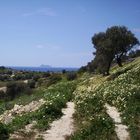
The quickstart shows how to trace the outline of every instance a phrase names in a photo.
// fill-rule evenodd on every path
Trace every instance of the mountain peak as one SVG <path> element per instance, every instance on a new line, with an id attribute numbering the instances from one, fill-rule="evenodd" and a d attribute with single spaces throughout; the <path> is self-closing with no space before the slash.
<path id="1" fill-rule="evenodd" d="M 48 68 L 52 68 L 50 67 L 52 66 L 48 65 L 41 64 L 40 67 Z"/>

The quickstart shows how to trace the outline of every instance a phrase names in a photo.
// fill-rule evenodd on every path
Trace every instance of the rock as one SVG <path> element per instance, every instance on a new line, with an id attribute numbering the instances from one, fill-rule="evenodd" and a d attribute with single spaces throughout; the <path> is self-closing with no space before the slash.
<path id="1" fill-rule="evenodd" d="M 19 105 L 15 104 L 13 108 L 13 109 L 6 111 L 0 116 L 0 121 L 1 121 L 7 124 L 11 122 L 13 119 L 15 115 L 23 116 L 21 115 L 28 112 L 32 112 L 35 111 L 41 107 L 46 101 L 42 99 L 38 100 L 40 101 L 33 101 L 30 103 L 24 106 L 23 105 Z"/>

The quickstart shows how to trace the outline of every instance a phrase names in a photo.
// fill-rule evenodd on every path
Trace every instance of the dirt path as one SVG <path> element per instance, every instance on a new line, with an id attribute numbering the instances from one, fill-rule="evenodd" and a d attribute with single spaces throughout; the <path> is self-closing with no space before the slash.
<path id="1" fill-rule="evenodd" d="M 74 107 L 74 103 L 72 102 L 68 102 L 67 104 L 67 108 L 62 109 L 63 114 L 64 114 L 59 120 L 53 121 L 51 125 L 50 124 L 50 129 L 44 132 L 39 132 L 38 130 L 34 129 L 32 129 L 33 127 L 36 123 L 35 121 L 30 124 L 29 123 L 26 127 L 25 125 L 25 129 L 22 129 L 18 131 L 13 134 L 11 134 L 10 138 L 13 139 L 17 140 L 21 140 L 25 139 L 24 134 L 28 133 L 33 132 L 34 135 L 30 138 L 33 140 L 35 140 L 39 138 L 43 138 L 45 140 L 65 140 L 66 137 L 71 135 L 72 134 L 74 130 L 73 119 L 73 115 L 75 111 Z"/>
<path id="2" fill-rule="evenodd" d="M 67 108 L 63 109 L 62 110 L 63 114 L 64 114 L 60 119 L 55 121 L 51 124 L 51 128 L 45 132 L 41 134 L 40 134 L 44 139 L 45 140 L 65 140 L 66 136 L 70 136 L 73 132 L 74 130 L 73 119 L 73 115 L 75 111 L 74 107 L 74 103 L 72 102 L 68 102 L 67 104 Z"/>
<path id="3" fill-rule="evenodd" d="M 15 104 L 14 108 L 10 110 L 6 110 L 1 116 L 0 114 L 0 121 L 6 124 L 10 123 L 15 117 L 15 115 L 19 115 L 22 116 L 22 114 L 29 112 L 35 111 L 41 107 L 46 101 L 45 101 L 42 99 L 38 100 L 40 101 L 33 101 L 30 103 L 24 106 L 23 105 L 19 105 Z"/>
<path id="4" fill-rule="evenodd" d="M 104 106 L 107 108 L 107 112 L 110 117 L 114 120 L 116 128 L 115 129 L 117 135 L 119 139 L 120 140 L 130 140 L 129 132 L 127 131 L 128 127 L 125 125 L 123 125 L 121 119 L 120 114 L 116 108 L 111 106 L 107 104 Z"/>

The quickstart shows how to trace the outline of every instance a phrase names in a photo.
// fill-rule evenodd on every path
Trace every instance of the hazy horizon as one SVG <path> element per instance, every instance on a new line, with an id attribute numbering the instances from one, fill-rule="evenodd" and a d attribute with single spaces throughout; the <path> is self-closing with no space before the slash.
<path id="1" fill-rule="evenodd" d="M 94 51 L 93 46 L 91 42 L 91 37 L 96 33 L 100 32 L 105 31 L 108 27 L 116 25 L 123 25 L 127 27 L 135 34 L 138 39 L 140 39 L 140 9 L 139 11 L 140 4 L 140 0 L 123 0 L 125 1 L 119 0 L 116 1 L 112 0 L 103 1 L 101 0 L 76 0 L 78 1 L 73 0 L 69 1 L 61 0 L 62 1 L 54 0 L 25 0 L 23 1 L 15 0 L 0 1 L 0 20 L 1 18 L 0 27 L 0 65 L 7 66 L 39 66 L 42 64 L 46 65 L 50 65 L 54 67 L 79 67 L 86 64 L 94 58 L 92 52 Z"/>
<path id="2" fill-rule="evenodd" d="M 81 68 L 79 67 L 73 67 L 69 66 L 67 67 L 63 66 L 59 67 L 61 66 L 56 66 L 50 65 L 50 67 L 41 67 L 41 65 L 37 66 L 13 66 L 15 65 L 11 66 L 13 65 L 9 66 L 8 65 L 6 66 L 2 65 L 2 66 L 7 67 L 11 68 L 9 67 L 13 68 L 11 67 L 24 67 L 22 68 L 26 67 L 29 68 L 29 67 L 33 68 L 31 67 L 36 68 L 34 67 L 39 68 L 39 67 L 42 68 Z"/>

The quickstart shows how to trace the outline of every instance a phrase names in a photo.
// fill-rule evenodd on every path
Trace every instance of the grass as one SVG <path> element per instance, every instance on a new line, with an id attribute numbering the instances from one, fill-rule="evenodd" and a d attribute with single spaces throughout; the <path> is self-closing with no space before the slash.
<path id="1" fill-rule="evenodd" d="M 137 58 L 136 60 L 130 63 L 126 64 L 122 68 L 116 67 L 111 70 L 111 75 L 107 77 L 103 77 L 99 75 L 95 75 L 91 77 L 87 76 L 89 78 L 86 78 L 86 74 L 84 75 L 83 80 L 85 82 L 81 82 L 78 86 L 75 92 L 75 97 L 74 99 L 76 106 L 75 121 L 76 131 L 72 137 L 69 139 L 74 140 L 97 140 L 95 139 L 102 140 L 114 140 L 118 139 L 114 131 L 115 126 L 113 121 L 112 120 L 106 113 L 106 108 L 105 110 L 104 105 L 107 101 L 110 105 L 116 106 L 118 110 L 122 113 L 121 115 L 123 123 L 127 125 L 129 128 L 130 136 L 132 140 L 136 140 L 140 139 L 140 120 L 140 65 L 140 58 Z M 115 78 L 111 78 L 109 77 L 114 77 L 115 74 Z"/>
<path id="2" fill-rule="evenodd" d="M 50 123 L 57 118 L 59 118 L 62 114 L 61 110 L 64 106 L 65 108 L 66 102 L 67 102 L 72 99 L 72 92 L 75 90 L 76 86 L 76 82 L 61 82 L 57 84 L 50 87 L 44 91 L 44 99 L 46 100 L 46 104 L 44 104 L 41 108 L 34 112 L 30 112 L 23 114 L 25 115 L 20 116 L 16 116 L 14 120 L 9 124 L 8 125 L 9 128 L 11 133 L 25 127 L 25 125 L 26 125 L 32 122 L 32 121 L 36 121 L 37 123 L 35 127 L 36 128 L 43 131 L 44 130 L 46 130 L 49 126 Z"/>
<path id="3" fill-rule="evenodd" d="M 122 114 L 123 123 L 125 123 L 129 128 L 130 133 L 131 135 L 131 139 L 134 140 L 140 139 L 140 98 L 140 59 L 138 59 L 133 62 L 127 65 L 123 68 L 124 70 L 129 68 L 131 69 L 117 77 L 114 81 L 112 81 L 108 82 L 101 86 L 99 92 L 103 94 L 103 96 L 104 100 L 113 105 L 117 107 Z"/>
<path id="4" fill-rule="evenodd" d="M 4 81 L 0 81 L 0 87 L 5 87 L 7 84 L 8 83 Z"/>
<path id="5" fill-rule="evenodd" d="M 44 89 L 40 88 L 36 89 L 33 90 L 31 95 L 25 94 L 24 93 L 22 94 L 18 97 L 11 101 L 1 101 L 0 104 L 0 113 L 1 115 L 4 111 L 9 110 L 13 108 L 15 104 L 21 105 L 25 105 L 30 103 L 31 101 L 35 100 L 39 100 L 39 99 L 44 97 L 44 92 L 45 94 Z"/>
<path id="6" fill-rule="evenodd" d="M 40 88 L 34 91 L 35 93 L 29 96 L 25 95 L 18 98 L 11 102 L 9 102 L 9 106 L 15 104 L 23 104 L 23 105 L 27 104 L 33 100 L 37 100 L 41 98 L 45 98 L 46 102 L 40 109 L 34 112 L 27 113 L 22 116 L 16 116 L 15 118 L 8 126 L 11 132 L 11 133 L 25 127 L 25 126 L 33 121 L 37 122 L 36 128 L 43 131 L 49 128 L 49 124 L 54 120 L 58 118 L 62 115 L 61 110 L 65 106 L 67 101 L 74 100 L 76 107 L 76 111 L 74 115 L 76 131 L 73 135 L 66 138 L 73 140 L 118 140 L 115 131 L 115 125 L 113 121 L 106 112 L 106 108 L 104 107 L 105 103 L 109 104 L 116 107 L 121 113 L 123 123 L 127 125 L 129 129 L 131 140 L 140 140 L 140 79 L 140 58 L 138 58 L 131 63 L 125 64 L 121 68 L 116 66 L 111 69 L 111 75 L 107 77 L 104 77 L 100 75 L 93 75 L 86 73 L 78 79 L 78 86 L 77 81 L 73 81 L 69 82 L 65 80 L 51 86 L 46 89 L 44 88 Z M 0 107 L 3 108 L 4 104 L 1 103 Z"/>
<path id="7" fill-rule="evenodd" d="M 76 112 L 74 116 L 75 120 L 76 132 L 72 135 L 70 139 L 73 140 L 93 140 L 97 139 L 102 140 L 109 140 L 107 139 L 117 140 L 117 137 L 114 131 L 115 126 L 112 119 L 106 114 L 106 110 L 104 107 L 104 101 L 101 94 L 98 94 L 99 87 L 106 79 L 106 78 L 99 75 L 93 76 L 95 77 L 90 78 L 79 84 L 78 88 L 75 90 L 74 95 L 75 95 L 74 99 L 76 106 Z"/>

